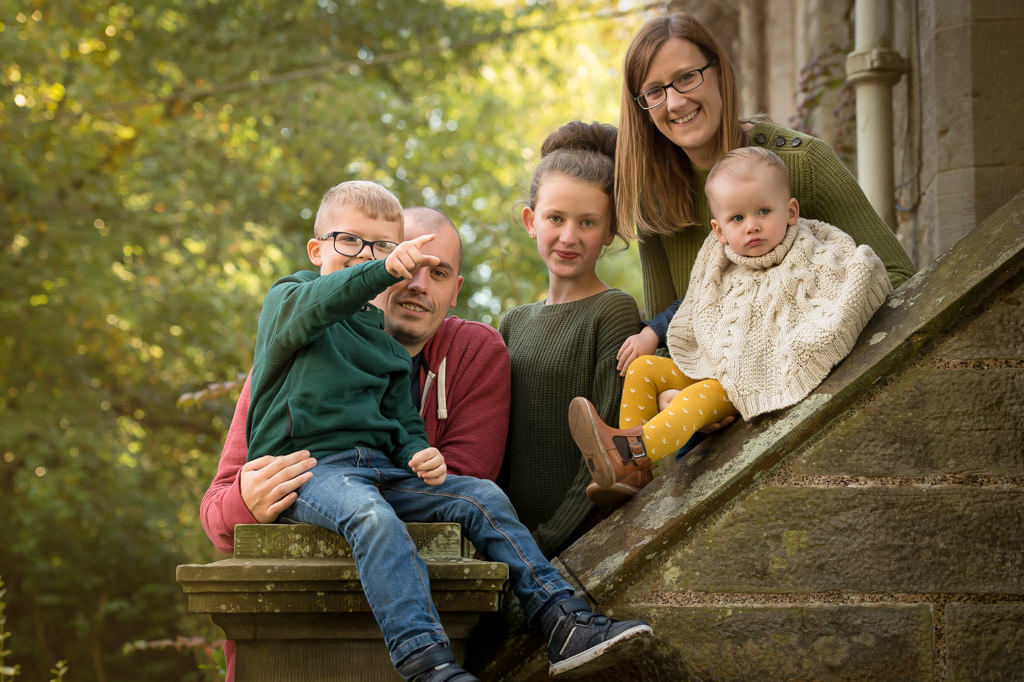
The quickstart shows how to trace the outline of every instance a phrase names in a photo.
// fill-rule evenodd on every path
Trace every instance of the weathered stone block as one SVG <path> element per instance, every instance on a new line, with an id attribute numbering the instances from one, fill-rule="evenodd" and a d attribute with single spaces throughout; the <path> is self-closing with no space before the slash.
<path id="1" fill-rule="evenodd" d="M 944 631 L 947 644 L 947 661 L 948 679 L 954 682 L 975 682 L 983 680 L 1018 680 L 1024 677 L 1024 603 L 994 604 L 968 604 L 954 603 L 946 606 Z"/>
<path id="2" fill-rule="evenodd" d="M 972 58 L 972 85 L 971 90 L 973 114 L 975 164 L 980 168 L 1017 165 L 1021 163 L 1019 151 L 1024 145 L 1024 133 L 1019 124 L 1019 116 L 1024 113 L 1024 88 L 1006 86 L 1002 79 L 991 76 L 1006 64 L 1020 64 L 1024 59 L 1024 46 L 1019 39 L 1024 26 L 1018 4 L 1017 16 L 1011 18 L 1008 11 L 999 21 L 974 21 L 971 26 Z M 982 219 L 1008 200 L 1021 188 L 1017 185 L 998 196 L 990 192 L 986 202 L 979 201 L 979 209 L 987 208 L 987 212 L 978 210 L 978 220 Z M 986 192 L 986 188 L 979 183 L 979 200 Z"/>
<path id="3" fill-rule="evenodd" d="M 188 597 L 188 610 L 193 613 L 207 613 L 236 645 L 236 681 L 241 682 L 316 682 L 320 680 L 398 680 L 379 629 L 367 603 L 349 547 L 341 537 L 312 525 L 278 525 L 236 526 L 235 558 L 202 565 L 178 565 L 177 580 Z M 473 549 L 463 541 L 459 524 L 407 524 L 424 561 L 431 584 L 431 594 L 456 654 L 462 657 L 470 630 L 483 612 L 497 611 L 508 574 L 507 564 L 475 560 L 464 555 Z"/>
<path id="4" fill-rule="evenodd" d="M 348 558 L 352 556 L 351 548 L 342 536 L 314 525 L 306 524 L 251 524 L 235 526 L 234 558 Z M 425 558 L 463 556 L 462 533 L 458 523 L 413 523 L 406 526 L 421 556 Z"/>
<path id="5" fill-rule="evenodd" d="M 648 579 L 656 592 L 809 592 L 878 593 L 999 593 L 1024 594 L 1024 489 L 984 489 L 952 486 L 936 488 L 845 487 L 841 488 L 765 488 L 738 503 L 686 545 L 679 548 Z"/>
<path id="6" fill-rule="evenodd" d="M 182 565 L 177 568 L 177 579 L 188 596 L 189 611 L 196 613 L 287 613 L 320 612 L 343 613 L 369 611 L 353 559 L 229 559 L 205 565 Z M 460 558 L 428 559 L 426 565 L 436 606 L 440 610 L 467 611 L 492 611 L 498 608 L 501 590 L 508 574 L 507 564 Z"/>
<path id="7" fill-rule="evenodd" d="M 1024 369 L 1011 368 L 975 369 L 916 368 L 910 370 L 886 387 L 871 401 L 863 404 L 791 463 L 791 475 L 899 476 L 917 477 L 946 474 L 1017 477 L 1024 474 Z"/>
<path id="8" fill-rule="evenodd" d="M 954 334 L 950 339 L 939 346 L 932 354 L 935 358 L 966 361 L 1009 360 L 1024 361 L 1024 284 L 1021 284 L 1005 295 L 994 300 L 985 311 Z"/>
<path id="9" fill-rule="evenodd" d="M 655 641 L 644 654 L 588 678 L 596 681 L 655 680 L 821 680 L 842 679 L 933 680 L 932 606 L 925 604 L 895 605 L 844 605 L 812 604 L 760 606 L 674 606 L 642 604 L 616 608 L 616 618 L 641 617 L 653 626 Z M 545 679 L 527 665 L 510 679 L 519 680 Z"/>

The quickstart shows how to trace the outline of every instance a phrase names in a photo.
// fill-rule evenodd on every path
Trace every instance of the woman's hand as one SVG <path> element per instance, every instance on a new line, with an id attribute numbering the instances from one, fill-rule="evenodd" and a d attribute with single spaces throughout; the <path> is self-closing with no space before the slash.
<path id="1" fill-rule="evenodd" d="M 699 432 L 706 433 L 711 433 L 727 426 L 736 421 L 737 417 L 736 415 L 730 415 L 716 422 L 706 425 L 698 430 Z"/>
<path id="2" fill-rule="evenodd" d="M 666 389 L 658 394 L 658 408 L 659 412 L 667 409 L 671 402 L 681 391 L 676 389 Z"/>
<path id="3" fill-rule="evenodd" d="M 649 326 L 645 326 L 640 332 L 629 337 L 624 341 L 617 354 L 617 369 L 621 377 L 625 376 L 630 364 L 640 356 L 653 354 L 657 350 L 659 340 L 656 333 Z"/>

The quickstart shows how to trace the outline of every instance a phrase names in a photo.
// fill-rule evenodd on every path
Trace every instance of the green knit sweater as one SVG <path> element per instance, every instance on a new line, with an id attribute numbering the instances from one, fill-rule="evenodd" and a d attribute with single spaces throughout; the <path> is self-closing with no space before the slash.
<path id="1" fill-rule="evenodd" d="M 780 156 L 789 169 L 793 194 L 799 201 L 801 217 L 820 220 L 834 225 L 850 235 L 857 244 L 869 244 L 884 264 L 894 287 L 899 286 L 914 273 L 915 268 L 891 230 L 874 211 L 854 177 L 828 144 L 818 139 L 775 124 L 760 122 L 755 124 L 751 136 L 751 143 L 771 150 Z M 646 318 L 651 318 L 666 309 L 674 300 L 683 298 L 689 282 L 692 266 L 710 229 L 711 214 L 704 190 L 708 171 L 695 171 L 695 208 L 697 225 L 682 228 L 671 236 L 647 235 L 639 242 Z"/>
<path id="2" fill-rule="evenodd" d="M 639 330 L 641 323 L 635 300 L 618 289 L 611 289 L 578 301 L 549 305 L 542 302 L 515 307 L 506 314 L 498 328 L 510 351 L 512 380 L 512 403 L 503 482 L 522 522 L 532 531 L 542 551 L 550 557 L 585 530 L 583 526 L 593 509 L 584 492 L 591 478 L 569 431 L 567 418 L 569 402 L 578 395 L 591 400 L 606 423 L 616 425 L 623 380 L 616 371 L 616 354 L 625 339 Z"/>

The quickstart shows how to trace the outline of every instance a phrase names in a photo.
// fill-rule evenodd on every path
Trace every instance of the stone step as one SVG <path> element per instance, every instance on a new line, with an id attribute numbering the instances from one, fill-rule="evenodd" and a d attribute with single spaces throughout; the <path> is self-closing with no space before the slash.
<path id="1" fill-rule="evenodd" d="M 281 559 L 316 558 L 352 558 L 351 549 L 343 537 L 325 529 L 309 524 L 251 524 L 235 526 L 234 558 L 239 559 L 277 558 Z M 448 558 L 471 557 L 474 553 L 471 545 L 463 539 L 461 527 L 458 523 L 408 523 L 409 532 L 423 558 Z"/>

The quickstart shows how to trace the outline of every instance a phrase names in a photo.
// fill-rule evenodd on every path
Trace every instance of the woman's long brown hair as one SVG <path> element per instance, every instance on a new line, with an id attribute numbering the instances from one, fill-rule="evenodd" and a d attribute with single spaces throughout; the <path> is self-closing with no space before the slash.
<path id="1" fill-rule="evenodd" d="M 716 61 L 722 104 L 722 122 L 716 137 L 714 153 L 716 160 L 729 150 L 746 145 L 746 139 L 737 110 L 738 98 L 735 76 L 731 61 L 718 42 L 703 24 L 687 14 L 673 14 L 651 20 L 644 25 L 633 39 L 626 53 L 615 170 L 615 200 L 620 235 L 629 238 L 651 234 L 669 234 L 694 223 L 694 189 L 691 177 L 691 163 L 684 151 L 665 138 L 652 122 L 648 113 L 640 108 L 633 99 L 640 90 L 657 50 L 673 36 L 694 43 L 709 61 Z"/>

